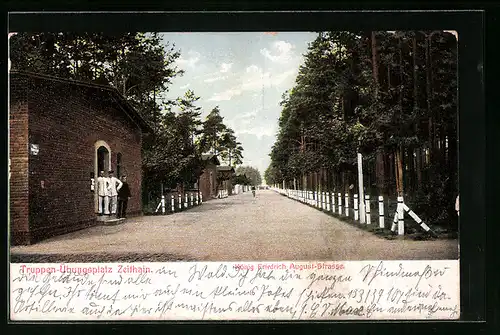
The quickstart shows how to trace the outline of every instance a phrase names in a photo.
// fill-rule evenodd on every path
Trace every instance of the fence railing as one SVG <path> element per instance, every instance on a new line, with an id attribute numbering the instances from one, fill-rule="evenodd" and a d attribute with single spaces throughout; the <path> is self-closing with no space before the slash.
<path id="1" fill-rule="evenodd" d="M 405 220 L 404 213 L 406 212 L 424 231 L 434 233 L 423 221 L 404 202 L 403 197 L 398 197 L 396 206 L 382 196 L 373 198 L 369 195 L 365 195 L 364 199 L 359 199 L 358 194 L 354 194 L 352 198 L 348 193 L 343 194 L 338 192 L 323 192 L 303 190 L 287 189 L 272 187 L 271 189 L 279 193 L 292 199 L 314 207 L 318 209 L 336 214 L 341 217 L 351 217 L 356 221 L 360 221 L 360 206 L 363 205 L 365 209 L 365 225 L 378 224 L 378 227 L 382 229 L 386 228 L 386 223 L 385 216 L 393 214 L 394 216 L 392 220 L 391 231 L 395 232 L 397 227 L 398 235 L 405 235 Z"/>
<path id="2" fill-rule="evenodd" d="M 154 213 L 169 214 L 182 211 L 203 204 L 203 197 L 202 193 L 194 192 L 186 192 L 183 194 L 179 193 L 173 194 L 167 194 L 162 196 L 154 212 Z"/>
<path id="3" fill-rule="evenodd" d="M 226 190 L 219 190 L 217 196 L 217 198 L 224 198 L 228 197 L 228 191 Z"/>

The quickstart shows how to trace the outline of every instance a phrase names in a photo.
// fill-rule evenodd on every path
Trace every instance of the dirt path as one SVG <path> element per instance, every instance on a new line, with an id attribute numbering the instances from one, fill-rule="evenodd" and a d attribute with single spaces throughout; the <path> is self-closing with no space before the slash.
<path id="1" fill-rule="evenodd" d="M 411 240 L 387 240 L 351 226 L 312 208 L 289 199 L 271 191 L 259 191 L 254 199 L 250 192 L 222 199 L 210 201 L 188 211 L 166 216 L 148 216 L 128 219 L 126 223 L 116 226 L 99 226 L 50 239 L 31 246 L 11 247 L 12 261 L 70 261 L 74 262 L 111 261 L 141 261 L 195 260 L 216 261 L 337 260 L 454 259 L 458 258 L 458 240 L 415 241 Z"/>

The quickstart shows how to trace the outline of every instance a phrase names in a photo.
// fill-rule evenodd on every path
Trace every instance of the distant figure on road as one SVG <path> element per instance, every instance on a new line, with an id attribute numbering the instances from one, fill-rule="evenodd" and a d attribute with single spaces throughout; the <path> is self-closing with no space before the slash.
<path id="1" fill-rule="evenodd" d="M 256 190 L 255 186 L 252 186 L 251 190 L 252 190 L 253 197 L 255 197 Z"/>
<path id="2" fill-rule="evenodd" d="M 125 174 L 122 177 L 122 186 L 118 191 L 118 208 L 117 217 L 120 218 L 126 218 L 126 213 L 128 202 L 131 196 L 131 193 L 130 188 L 127 182 L 127 178 Z"/>

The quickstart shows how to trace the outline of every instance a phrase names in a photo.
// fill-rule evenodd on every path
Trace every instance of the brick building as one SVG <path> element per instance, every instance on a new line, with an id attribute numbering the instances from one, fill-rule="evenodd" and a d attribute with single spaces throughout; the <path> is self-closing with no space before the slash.
<path id="1" fill-rule="evenodd" d="M 219 189 L 227 191 L 228 196 L 229 195 L 233 195 L 232 194 L 233 189 L 232 180 L 235 175 L 235 171 L 233 167 L 229 166 L 217 166 L 217 172 L 219 184 Z"/>
<path id="2" fill-rule="evenodd" d="M 212 154 L 203 154 L 202 159 L 204 163 L 204 169 L 202 174 L 199 179 L 199 189 L 204 201 L 212 199 L 217 196 L 217 166 L 221 165 L 216 155 Z"/>
<path id="3" fill-rule="evenodd" d="M 128 208 L 129 215 L 142 214 L 141 194 L 142 172 L 141 152 L 142 134 L 150 129 L 144 120 L 113 87 L 106 86 L 52 77 L 45 75 L 21 72 L 10 72 L 10 143 L 9 147 L 10 189 L 10 228 L 11 244 L 30 244 L 45 238 L 92 226 L 96 223 L 98 209 L 97 192 L 91 191 L 91 178 L 98 175 L 98 171 L 113 169 L 116 175 L 126 174 L 132 193 Z"/>

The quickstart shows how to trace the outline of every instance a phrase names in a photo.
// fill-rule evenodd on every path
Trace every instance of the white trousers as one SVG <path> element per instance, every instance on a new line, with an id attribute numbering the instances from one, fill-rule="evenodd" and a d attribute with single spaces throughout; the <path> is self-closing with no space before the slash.
<path id="1" fill-rule="evenodd" d="M 109 213 L 109 197 L 107 196 L 99 196 L 98 199 L 99 200 L 98 207 L 99 214 L 103 214 L 108 215 Z"/>
<path id="2" fill-rule="evenodd" d="M 109 198 L 111 214 L 116 214 L 117 210 L 117 196 L 109 196 Z"/>

